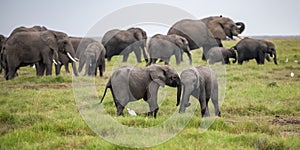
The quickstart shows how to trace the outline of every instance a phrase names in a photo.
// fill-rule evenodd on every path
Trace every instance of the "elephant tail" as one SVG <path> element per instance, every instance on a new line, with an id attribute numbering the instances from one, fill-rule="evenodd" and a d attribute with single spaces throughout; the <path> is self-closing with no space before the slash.
<path id="1" fill-rule="evenodd" d="M 113 87 L 111 86 L 111 82 L 110 79 L 106 85 L 103 95 L 100 101 L 100 105 L 104 99 L 105 95 L 106 95 L 107 89 Z"/>

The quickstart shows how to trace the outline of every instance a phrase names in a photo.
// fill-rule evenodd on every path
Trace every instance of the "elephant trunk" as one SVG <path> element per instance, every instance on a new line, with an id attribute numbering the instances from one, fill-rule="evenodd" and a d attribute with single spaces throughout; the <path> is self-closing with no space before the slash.
<path id="1" fill-rule="evenodd" d="M 273 61 L 274 59 L 274 64 L 278 65 L 277 61 L 277 57 L 276 52 L 272 55 L 274 56 Z"/>
<path id="2" fill-rule="evenodd" d="M 189 103 L 189 97 L 191 93 L 188 91 L 190 91 L 186 86 L 185 84 L 183 87 L 183 94 L 182 99 L 179 110 L 179 113 L 184 113 L 186 109 L 186 106 L 187 108 L 190 104 Z"/>
<path id="3" fill-rule="evenodd" d="M 181 94 L 182 87 L 181 82 L 177 87 L 177 102 L 176 106 L 178 106 L 180 104 Z"/>
<path id="4" fill-rule="evenodd" d="M 238 28 L 238 33 L 240 34 L 244 31 L 245 27 L 245 24 L 242 22 L 237 22 L 235 23 Z"/>
<path id="5" fill-rule="evenodd" d="M 237 60 L 237 55 L 235 54 L 234 55 L 233 58 L 235 59 L 232 61 L 232 63 L 236 63 Z M 235 52 L 234 52 L 235 53 Z"/>
<path id="6" fill-rule="evenodd" d="M 68 42 L 68 43 L 65 47 L 65 51 L 68 57 L 74 62 L 78 62 L 79 59 L 75 57 L 75 51 L 71 43 L 72 42 Z"/>
<path id="7" fill-rule="evenodd" d="M 190 48 L 191 47 L 187 46 L 186 52 L 188 56 L 190 65 L 192 65 L 192 57 L 190 52 Z"/>
<path id="8" fill-rule="evenodd" d="M 54 51 L 53 54 L 53 63 L 56 65 L 61 64 L 60 60 L 59 62 L 58 52 L 56 51 Z"/>

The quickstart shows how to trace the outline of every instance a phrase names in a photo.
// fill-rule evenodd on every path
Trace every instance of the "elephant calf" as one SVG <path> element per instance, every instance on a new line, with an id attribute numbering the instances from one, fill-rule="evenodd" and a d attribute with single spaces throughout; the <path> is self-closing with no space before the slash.
<path id="1" fill-rule="evenodd" d="M 150 40 L 148 46 L 148 51 L 150 56 L 150 60 L 147 66 L 153 64 L 155 64 L 158 58 L 162 59 L 165 63 L 166 64 L 168 64 L 171 56 L 174 55 L 175 55 L 176 60 L 176 64 L 180 64 L 180 63 L 182 60 L 182 56 L 183 52 L 187 53 L 188 56 L 190 61 L 190 64 L 192 64 L 192 58 L 190 52 L 189 53 L 190 50 L 188 42 L 184 37 L 178 35 L 172 34 L 173 35 L 169 35 L 155 34 Z"/>
<path id="2" fill-rule="evenodd" d="M 99 68 L 100 76 L 102 77 L 105 70 L 105 57 L 106 51 L 103 45 L 99 42 L 95 41 L 95 42 L 89 44 L 85 50 L 80 58 L 78 71 L 81 72 L 82 68 L 83 68 L 84 64 L 86 64 L 85 69 L 85 75 L 97 75 L 97 68 Z"/>
<path id="3" fill-rule="evenodd" d="M 236 53 L 233 49 L 229 49 L 222 47 L 215 47 L 211 48 L 208 52 L 208 54 L 209 64 L 213 64 L 217 62 L 222 62 L 222 64 L 230 64 L 229 58 L 234 58 L 233 63 L 235 63 L 237 59 L 237 57 Z"/>
<path id="4" fill-rule="evenodd" d="M 251 59 L 255 59 L 258 65 L 259 64 L 264 64 L 264 59 L 267 58 L 267 60 L 269 59 L 267 55 L 269 54 L 272 58 L 273 56 L 274 64 L 278 65 L 277 64 L 277 62 L 275 46 L 272 42 L 267 41 L 258 39 L 246 38 L 244 38 L 236 44 L 233 48 L 236 50 L 237 50 L 238 56 L 238 64 L 242 64 L 243 62 Z"/>
<path id="5" fill-rule="evenodd" d="M 214 72 L 209 68 L 205 66 L 199 66 L 193 68 L 187 69 L 182 72 L 180 76 L 183 89 L 183 92 L 182 99 L 179 111 L 180 113 L 184 113 L 186 108 L 186 107 L 190 106 L 189 99 L 191 95 L 198 99 L 200 103 L 201 113 L 203 118 L 204 117 L 209 116 L 209 113 L 208 104 L 210 97 L 214 105 L 215 111 L 215 115 L 217 116 L 221 116 L 221 113 L 219 108 L 218 99 L 218 83 L 217 78 Z"/>
<path id="6" fill-rule="evenodd" d="M 129 102 L 138 100 L 142 98 L 148 103 L 151 111 L 147 114 L 152 116 L 153 115 L 155 119 L 158 111 L 159 107 L 157 103 L 157 97 L 159 86 L 163 87 L 166 85 L 173 87 L 177 87 L 177 102 L 176 106 L 178 106 L 180 102 L 181 92 L 181 82 L 178 73 L 174 69 L 169 66 L 165 65 L 152 65 L 145 68 L 127 67 L 128 66 L 122 67 L 115 71 L 110 78 L 107 84 L 102 98 L 100 103 L 102 103 L 106 93 L 108 87 L 110 88 L 117 110 L 117 116 L 123 115 L 123 110 L 126 105 Z"/>

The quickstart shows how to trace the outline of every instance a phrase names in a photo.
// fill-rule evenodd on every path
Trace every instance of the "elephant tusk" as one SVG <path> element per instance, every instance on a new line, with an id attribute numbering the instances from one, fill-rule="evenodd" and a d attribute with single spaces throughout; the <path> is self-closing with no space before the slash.
<path id="1" fill-rule="evenodd" d="M 79 59 L 75 57 L 75 59 L 78 63 Z"/>
<path id="2" fill-rule="evenodd" d="M 59 65 L 58 64 L 53 58 L 53 62 L 55 65 Z"/>
<path id="3" fill-rule="evenodd" d="M 236 36 L 238 38 L 242 40 L 243 38 L 244 37 Z"/>
<path id="4" fill-rule="evenodd" d="M 73 62 L 77 62 L 71 55 L 68 51 L 67 54 L 67 55 Z"/>

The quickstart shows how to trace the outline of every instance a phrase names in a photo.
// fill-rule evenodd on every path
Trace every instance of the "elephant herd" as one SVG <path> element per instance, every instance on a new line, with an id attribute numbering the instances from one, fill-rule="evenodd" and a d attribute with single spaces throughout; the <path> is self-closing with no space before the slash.
<path id="1" fill-rule="evenodd" d="M 215 116 L 221 116 L 218 103 L 218 82 L 215 74 L 210 68 L 203 66 L 199 66 L 191 68 L 185 70 L 179 75 L 169 64 L 171 56 L 175 55 L 177 66 L 183 59 L 183 54 L 186 53 L 189 59 L 189 63 L 192 64 L 192 56 L 190 51 L 200 48 L 203 48 L 202 60 L 207 60 L 211 64 L 218 62 L 225 64 L 230 64 L 229 58 L 234 58 L 234 64 L 237 60 L 239 64 L 254 58 L 258 64 L 264 64 L 264 59 L 270 60 L 269 54 L 274 59 L 274 63 L 277 64 L 275 47 L 273 43 L 263 40 L 248 38 L 241 38 L 239 35 L 245 30 L 245 24 L 242 22 L 235 22 L 229 18 L 221 16 L 212 16 L 198 20 L 184 19 L 175 23 L 170 28 L 166 35 L 160 34 L 153 35 L 148 41 L 147 32 L 140 28 L 134 27 L 125 30 L 115 29 L 108 31 L 103 35 L 101 40 L 97 40 L 92 38 L 72 37 L 62 32 L 48 29 L 42 26 L 34 26 L 30 28 L 23 27 L 19 27 L 13 30 L 11 34 L 7 37 L 0 35 L 0 44 L 1 48 L 0 59 L 0 73 L 4 68 L 5 72 L 4 77 L 8 80 L 18 76 L 17 70 L 21 67 L 29 65 L 36 65 L 36 76 L 52 75 L 52 65 L 55 64 L 55 71 L 56 75 L 60 74 L 61 67 L 65 66 L 66 72 L 70 72 L 67 64 L 71 63 L 74 75 L 78 76 L 84 67 L 85 69 L 84 75 L 97 75 L 97 68 L 102 76 L 105 70 L 105 60 L 110 61 L 114 55 L 123 55 L 123 62 L 127 61 L 130 53 L 134 52 L 137 62 L 142 63 L 142 53 L 147 66 L 143 68 L 131 67 L 122 67 L 113 72 L 106 86 L 104 94 L 101 101 L 102 102 L 108 88 L 111 90 L 117 111 L 117 115 L 122 115 L 124 108 L 128 102 L 137 100 L 142 98 L 149 104 L 150 110 L 149 115 L 156 117 L 158 109 L 157 100 L 157 94 L 159 87 L 169 86 L 173 87 L 177 87 L 177 102 L 176 106 L 180 105 L 179 112 L 183 113 L 190 104 L 188 99 L 191 95 L 197 98 L 200 103 L 202 116 L 209 116 L 207 104 L 211 98 L 215 108 Z M 228 48 L 223 47 L 222 40 L 233 39 L 234 36 L 241 39 L 235 46 Z M 164 62 L 166 65 L 157 65 L 155 64 L 158 59 Z M 77 69 L 76 62 L 80 62 Z"/>

